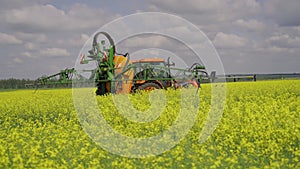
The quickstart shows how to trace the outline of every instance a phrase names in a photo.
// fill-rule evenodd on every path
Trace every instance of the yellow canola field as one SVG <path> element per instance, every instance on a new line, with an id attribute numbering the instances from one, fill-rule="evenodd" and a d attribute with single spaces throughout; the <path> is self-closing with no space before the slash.
<path id="1" fill-rule="evenodd" d="M 87 135 L 79 121 L 73 103 L 71 89 L 39 90 L 35 93 L 31 90 L 4 91 L 0 92 L 0 168 L 113 168 L 227 168 L 300 168 L 300 80 L 284 80 L 280 81 L 268 81 L 227 83 L 227 92 L 225 108 L 222 118 L 216 130 L 206 142 L 200 144 L 198 140 L 210 107 L 210 88 L 209 84 L 204 85 L 200 91 L 200 101 L 199 112 L 195 123 L 187 135 L 173 148 L 160 155 L 144 158 L 132 158 L 124 157 L 108 152 L 98 145 Z M 166 90 L 167 105 L 160 117 L 150 123 L 141 123 L 133 122 L 120 115 L 115 107 L 111 95 L 96 97 L 103 116 L 112 127 L 119 132 L 130 137 L 146 138 L 158 134 L 162 131 L 168 129 L 176 119 L 180 109 L 179 90 Z M 141 111 L 146 111 L 150 106 L 148 93 L 141 92 L 129 96 L 135 108 Z"/>

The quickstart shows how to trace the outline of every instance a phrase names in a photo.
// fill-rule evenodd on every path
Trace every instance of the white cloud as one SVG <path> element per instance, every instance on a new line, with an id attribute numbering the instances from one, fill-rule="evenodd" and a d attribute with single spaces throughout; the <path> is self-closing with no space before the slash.
<path id="1" fill-rule="evenodd" d="M 259 15 L 261 8 L 259 4 L 256 0 L 243 0 L 245 1 L 237 0 L 209 0 L 211 1 L 203 0 L 188 0 L 184 1 L 178 0 L 166 0 L 162 1 L 156 0 L 152 0 L 153 6 L 152 4 L 151 9 L 155 9 L 158 11 L 164 10 L 169 11 L 173 13 L 186 16 L 190 19 L 200 24 L 207 23 L 226 22 L 236 20 L 237 18 L 241 18 L 245 17 L 249 15 Z"/>
<path id="2" fill-rule="evenodd" d="M 81 34 L 80 37 L 80 41 L 85 43 L 90 37 L 86 34 Z"/>
<path id="3" fill-rule="evenodd" d="M 272 46 L 266 49 L 266 51 L 270 52 L 277 53 L 277 54 L 281 52 L 289 52 L 291 51 L 287 48 L 278 47 L 274 46 Z"/>
<path id="4" fill-rule="evenodd" d="M 296 26 L 298 27 L 294 27 L 294 28 L 300 35 L 300 26 Z"/>
<path id="5" fill-rule="evenodd" d="M 31 50 L 37 50 L 38 48 L 36 44 L 30 42 L 26 42 L 28 43 L 25 43 L 24 47 L 26 48 L 24 49 Z"/>
<path id="6" fill-rule="evenodd" d="M 23 52 L 21 55 L 25 56 L 29 58 L 35 58 L 38 57 L 29 52 Z"/>
<path id="7" fill-rule="evenodd" d="M 59 25 L 53 24 L 53 21 L 59 21 L 55 23 L 57 23 L 61 22 L 62 17 L 65 15 L 63 11 L 56 9 L 54 6 L 50 5 L 41 5 L 43 6 L 38 5 L 34 5 L 29 7 L 24 7 L 20 9 L 14 9 L 10 11 L 6 11 L 4 14 L 5 21 L 12 24 L 20 24 L 36 26 L 50 27 L 53 28 L 54 26 L 58 26 Z"/>
<path id="8" fill-rule="evenodd" d="M 90 37 L 86 34 L 81 34 L 79 38 L 76 39 L 71 41 L 71 45 L 72 44 L 76 46 L 83 46 Z"/>
<path id="9" fill-rule="evenodd" d="M 3 33 L 0 32 L 0 44 L 22 44 L 22 40 L 21 40 L 17 38 L 13 35 L 11 35 Z"/>
<path id="10" fill-rule="evenodd" d="M 23 7 L 23 8 L 8 10 L 4 11 L 2 17 L 5 23 L 12 25 L 16 25 L 20 28 L 33 30 L 38 31 L 42 31 L 40 30 L 47 31 L 69 31 L 80 30 L 90 28 L 97 28 L 107 21 L 113 17 L 106 15 L 103 9 L 99 9 L 89 7 L 83 4 L 75 4 L 67 11 L 61 10 L 50 4 L 42 5 L 35 4 L 37 5 Z"/>
<path id="11" fill-rule="evenodd" d="M 71 54 L 68 50 L 61 48 L 42 48 L 44 49 L 39 49 L 28 51 L 22 52 L 21 55 L 31 59 L 36 58 L 54 57 L 61 57 L 70 56 Z"/>
<path id="12" fill-rule="evenodd" d="M 281 47 L 273 46 L 264 46 L 262 47 L 257 47 L 255 50 L 256 52 L 263 53 L 266 55 L 273 55 L 273 57 L 277 57 L 277 56 L 282 54 L 283 53 L 288 54 L 286 53 L 290 53 L 294 50 L 293 49 Z"/>
<path id="13" fill-rule="evenodd" d="M 268 39 L 267 38 L 267 43 L 271 44 L 270 45 L 282 48 L 300 48 L 300 38 L 299 36 L 291 37 L 290 35 L 286 34 L 280 34 L 282 35 L 277 35 L 273 36 Z"/>
<path id="14" fill-rule="evenodd" d="M 43 43 L 47 42 L 48 39 L 46 35 L 41 33 L 31 33 L 18 32 L 16 33 L 16 37 L 18 37 L 18 38 L 23 40 L 24 41 L 28 41 L 32 42 Z"/>
<path id="15" fill-rule="evenodd" d="M 77 47 L 82 47 L 90 37 L 86 34 L 82 34 L 78 36 L 77 36 L 74 38 L 67 40 L 60 40 L 59 39 L 58 44 L 62 44 L 62 45 L 66 43 L 67 43 L 72 46 Z"/>
<path id="16" fill-rule="evenodd" d="M 249 31 L 261 31 L 266 28 L 265 24 L 254 19 L 247 20 L 241 19 L 237 20 L 234 23 L 235 25 L 240 27 Z"/>
<path id="17" fill-rule="evenodd" d="M 14 58 L 13 61 L 17 63 L 22 63 L 23 61 L 19 58 Z"/>
<path id="18" fill-rule="evenodd" d="M 249 44 L 249 41 L 246 39 L 237 35 L 233 34 L 226 34 L 222 32 L 218 32 L 214 39 L 213 44 L 218 48 L 239 48 L 244 47 Z"/>
<path id="19" fill-rule="evenodd" d="M 66 49 L 58 48 L 48 48 L 44 50 L 39 51 L 41 52 L 39 53 L 43 56 L 70 56 L 70 54 Z"/>
<path id="20" fill-rule="evenodd" d="M 168 43 L 168 40 L 164 37 L 156 35 L 152 35 L 154 36 L 140 36 L 134 37 L 125 42 L 125 47 L 129 48 L 140 47 L 145 47 L 143 48 L 152 47 L 159 47 L 163 45 Z"/>

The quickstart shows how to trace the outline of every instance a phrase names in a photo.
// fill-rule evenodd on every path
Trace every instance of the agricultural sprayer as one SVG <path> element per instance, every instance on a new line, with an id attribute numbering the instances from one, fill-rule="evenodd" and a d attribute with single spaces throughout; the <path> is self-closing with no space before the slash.
<path id="1" fill-rule="evenodd" d="M 97 65 L 95 69 L 85 71 L 91 73 L 88 78 L 81 75 L 75 68 L 63 70 L 59 73 L 37 79 L 36 84 L 37 86 L 41 85 L 62 84 L 71 84 L 74 79 L 79 83 L 95 83 L 97 88 L 96 93 L 98 95 L 103 95 L 107 93 L 121 93 L 123 94 L 133 92 L 139 90 L 144 90 L 148 91 L 156 89 L 165 89 L 170 87 L 177 88 L 192 86 L 199 88 L 201 82 L 206 79 L 213 81 L 216 72 L 212 72 L 209 76 L 204 66 L 198 63 L 194 63 L 191 67 L 186 69 L 176 68 L 174 63 L 170 61 L 170 57 L 166 60 L 159 58 L 144 58 L 140 60 L 130 60 L 130 56 L 128 53 L 122 54 L 117 53 L 114 41 L 108 33 L 104 32 L 99 32 L 94 35 L 92 45 L 92 49 L 88 51 L 87 55 L 83 54 L 81 55 L 80 64 L 87 64 L 94 61 Z M 99 41 L 98 40 L 99 35 L 102 35 L 106 38 Z M 109 45 L 105 43 L 109 41 Z M 175 71 L 178 73 L 171 73 Z M 57 80 L 53 80 L 54 77 Z"/>

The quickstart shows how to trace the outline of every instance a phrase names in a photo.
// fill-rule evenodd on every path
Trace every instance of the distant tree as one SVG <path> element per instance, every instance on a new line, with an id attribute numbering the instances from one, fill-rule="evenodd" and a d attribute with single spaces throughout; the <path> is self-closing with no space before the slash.
<path id="1" fill-rule="evenodd" d="M 30 84 L 34 84 L 34 80 L 26 79 L 21 79 L 9 78 L 11 79 L 6 79 L 0 80 L 0 89 L 21 89 L 31 87 L 33 88 L 34 86 L 27 85 Z"/>

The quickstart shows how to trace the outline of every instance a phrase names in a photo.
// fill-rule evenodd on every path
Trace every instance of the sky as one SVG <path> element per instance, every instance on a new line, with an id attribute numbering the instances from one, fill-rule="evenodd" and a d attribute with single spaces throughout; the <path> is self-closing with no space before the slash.
<path id="1" fill-rule="evenodd" d="M 188 0 L 184 1 L 178 0 L 147 0 L 143 1 L 137 0 L 92 1 L 78 0 L 0 0 L 0 52 L 0 79 L 15 78 L 35 79 L 41 76 L 56 73 L 63 69 L 74 67 L 77 58 L 82 47 L 92 34 L 107 23 L 127 15 L 143 12 L 158 12 L 167 13 L 181 17 L 194 24 L 205 34 L 215 47 L 223 64 L 226 73 L 289 73 L 300 72 L 300 18 L 300 0 L 232 0 Z M 168 43 L 160 37 L 146 37 L 133 39 L 134 43 L 130 42 L 132 48 L 149 38 L 152 43 L 157 41 L 158 46 Z M 164 50 L 174 52 L 180 49 L 172 48 L 171 42 Z M 130 50 L 128 44 L 126 48 L 120 48 L 121 51 Z M 143 26 L 142 23 L 132 23 L 137 26 Z M 137 50 L 132 53 L 139 53 Z"/>

